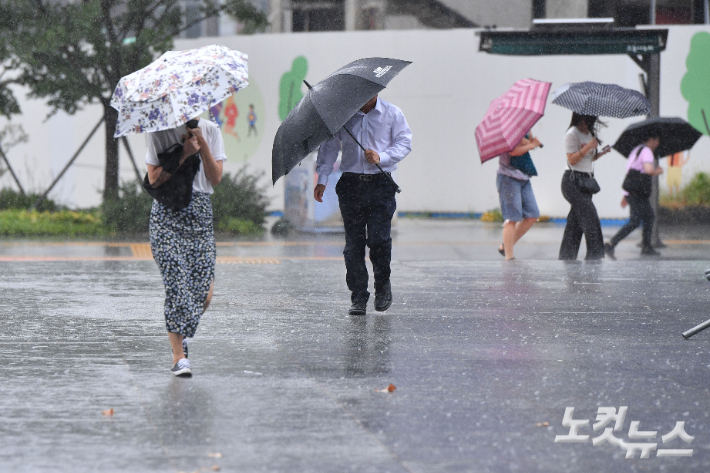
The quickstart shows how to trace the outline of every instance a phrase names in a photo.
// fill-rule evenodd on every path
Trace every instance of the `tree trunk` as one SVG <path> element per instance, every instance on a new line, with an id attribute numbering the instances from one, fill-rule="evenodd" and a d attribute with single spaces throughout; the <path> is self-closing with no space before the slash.
<path id="1" fill-rule="evenodd" d="M 119 189 L 119 141 L 113 137 L 116 127 L 118 116 L 118 112 L 108 104 L 104 104 L 105 144 L 106 159 L 105 174 L 105 182 L 103 196 L 104 200 L 118 197 Z"/>

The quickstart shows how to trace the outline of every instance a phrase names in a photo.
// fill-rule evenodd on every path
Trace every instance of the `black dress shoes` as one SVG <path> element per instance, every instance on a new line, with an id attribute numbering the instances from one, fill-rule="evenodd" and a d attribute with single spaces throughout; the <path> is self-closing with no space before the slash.
<path id="1" fill-rule="evenodd" d="M 353 302 L 350 309 L 349 310 L 349 315 L 359 315 L 363 316 L 366 315 L 366 308 L 367 302 L 365 301 L 356 301 L 358 302 Z"/>
<path id="2" fill-rule="evenodd" d="M 376 291 L 375 298 L 375 310 L 381 312 L 385 311 L 391 306 L 392 302 L 391 284 L 388 282 L 382 290 Z"/>

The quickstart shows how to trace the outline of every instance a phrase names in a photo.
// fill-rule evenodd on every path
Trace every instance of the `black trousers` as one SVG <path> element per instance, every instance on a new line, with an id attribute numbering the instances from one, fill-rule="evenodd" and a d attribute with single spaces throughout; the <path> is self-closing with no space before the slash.
<path id="1" fill-rule="evenodd" d="M 579 190 L 575 180 L 570 179 L 572 173 L 568 169 L 563 176 L 561 187 L 563 196 L 572 205 L 568 216 L 559 253 L 559 260 L 576 260 L 580 248 L 582 235 L 585 237 L 587 250 L 585 260 L 595 260 L 604 258 L 604 244 L 600 221 L 590 193 L 584 193 Z"/>
<path id="2" fill-rule="evenodd" d="M 626 198 L 630 208 L 630 221 L 620 229 L 612 238 L 610 242 L 614 247 L 624 238 L 643 223 L 642 240 L 642 244 L 643 248 L 650 248 L 653 227 L 655 216 L 649 198 L 630 194 Z"/>
<path id="3" fill-rule="evenodd" d="M 391 221 L 396 208 L 395 190 L 386 177 L 382 174 L 366 175 L 351 173 L 343 173 L 336 186 L 340 209 L 344 224 L 346 241 L 343 253 L 345 257 L 347 286 L 352 293 L 351 297 L 352 301 L 367 301 L 369 297 L 367 268 L 365 262 L 365 246 L 370 248 L 369 256 L 373 267 L 375 291 L 383 289 L 390 282 L 390 270 L 392 242 L 391 235 Z M 361 180 L 361 175 L 365 179 L 371 180 Z"/>

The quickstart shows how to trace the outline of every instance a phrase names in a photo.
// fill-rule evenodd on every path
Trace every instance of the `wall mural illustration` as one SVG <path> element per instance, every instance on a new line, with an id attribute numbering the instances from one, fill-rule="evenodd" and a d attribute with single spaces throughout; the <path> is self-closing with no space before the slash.
<path id="1" fill-rule="evenodd" d="M 279 115 L 281 122 L 285 119 L 289 113 L 302 98 L 304 94 L 302 92 L 303 81 L 306 77 L 308 69 L 308 60 L 303 56 L 298 56 L 292 61 L 291 70 L 283 74 L 279 86 Z"/>
<path id="2" fill-rule="evenodd" d="M 710 90 L 707 85 L 710 77 L 710 33 L 701 32 L 694 35 L 691 41 L 689 53 L 686 60 L 687 72 L 681 82 L 681 93 L 688 102 L 688 122 L 695 128 L 704 134 L 710 135 Z"/>
<path id="3" fill-rule="evenodd" d="M 210 114 L 204 113 L 203 118 L 212 118 L 221 128 L 227 156 L 229 162 L 247 162 L 256 151 L 263 136 L 263 127 L 266 111 L 262 93 L 253 77 L 249 77 L 249 86 L 232 95 L 222 102 L 210 107 Z"/>

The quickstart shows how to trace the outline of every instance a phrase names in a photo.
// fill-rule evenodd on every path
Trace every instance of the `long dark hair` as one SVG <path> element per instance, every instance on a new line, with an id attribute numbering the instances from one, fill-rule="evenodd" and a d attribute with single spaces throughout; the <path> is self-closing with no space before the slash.
<path id="1" fill-rule="evenodd" d="M 601 140 L 597 137 L 597 133 L 600 127 L 606 126 L 606 123 L 602 122 L 597 116 L 588 115 L 584 115 L 573 112 L 570 124 L 568 128 L 574 127 L 578 127 L 582 122 L 586 124 L 589 131 L 592 136 L 596 138 L 601 145 Z"/>

